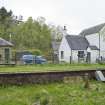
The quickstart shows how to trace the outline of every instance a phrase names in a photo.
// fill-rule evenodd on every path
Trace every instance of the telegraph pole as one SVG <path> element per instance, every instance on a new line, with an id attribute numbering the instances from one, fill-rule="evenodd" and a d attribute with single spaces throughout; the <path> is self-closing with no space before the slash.
<path id="1" fill-rule="evenodd" d="M 100 46 L 101 48 L 100 41 L 100 32 L 98 33 L 99 35 L 99 60 L 100 58 Z"/>

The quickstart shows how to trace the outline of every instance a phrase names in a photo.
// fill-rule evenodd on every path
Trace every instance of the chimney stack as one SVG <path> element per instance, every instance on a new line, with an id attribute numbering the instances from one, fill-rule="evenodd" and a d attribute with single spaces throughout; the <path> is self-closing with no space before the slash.
<path id="1" fill-rule="evenodd" d="M 66 31 L 66 26 L 64 26 L 64 30 Z"/>
<path id="2" fill-rule="evenodd" d="M 64 26 L 63 31 L 63 36 L 65 37 L 67 35 L 67 31 L 66 26 Z"/>

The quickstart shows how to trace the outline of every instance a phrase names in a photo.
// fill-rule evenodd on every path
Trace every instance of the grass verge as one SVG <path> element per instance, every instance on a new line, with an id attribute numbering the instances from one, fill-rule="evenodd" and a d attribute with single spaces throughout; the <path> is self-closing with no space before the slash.
<path id="1" fill-rule="evenodd" d="M 30 65 L 16 66 L 11 67 L 13 66 L 0 66 L 0 72 L 40 72 L 55 71 L 64 71 L 79 70 L 85 70 L 100 69 L 105 69 L 105 65 L 95 64 L 47 64 L 43 65 Z"/>

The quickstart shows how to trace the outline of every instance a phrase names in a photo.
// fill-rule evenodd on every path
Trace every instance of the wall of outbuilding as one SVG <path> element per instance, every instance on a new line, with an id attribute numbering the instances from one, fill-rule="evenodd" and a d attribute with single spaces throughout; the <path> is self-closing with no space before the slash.
<path id="1" fill-rule="evenodd" d="M 86 60 L 87 52 L 86 50 L 72 50 L 72 62 L 74 63 L 78 63 L 78 51 L 84 51 L 85 56 L 84 57 L 84 61 L 83 62 L 87 61 Z"/>
<path id="2" fill-rule="evenodd" d="M 5 64 L 5 48 L 9 48 L 9 49 L 10 53 L 9 51 L 10 55 L 9 53 L 10 59 L 11 62 L 12 56 L 11 47 L 0 47 L 0 56 L 1 54 L 0 62 L 1 64 Z"/>
<path id="3" fill-rule="evenodd" d="M 96 63 L 96 59 L 97 59 L 99 55 L 99 51 L 97 50 L 92 50 L 89 48 L 86 50 L 91 53 L 91 61 L 90 59 L 91 63 Z"/>

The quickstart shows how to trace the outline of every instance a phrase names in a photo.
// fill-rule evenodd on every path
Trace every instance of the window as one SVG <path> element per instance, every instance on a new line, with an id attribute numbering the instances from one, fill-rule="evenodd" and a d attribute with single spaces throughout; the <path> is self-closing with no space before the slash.
<path id="1" fill-rule="evenodd" d="M 64 59 L 64 51 L 61 51 L 61 59 Z"/>
<path id="2" fill-rule="evenodd" d="M 84 51 L 78 51 L 78 57 L 80 58 L 84 58 Z"/>

